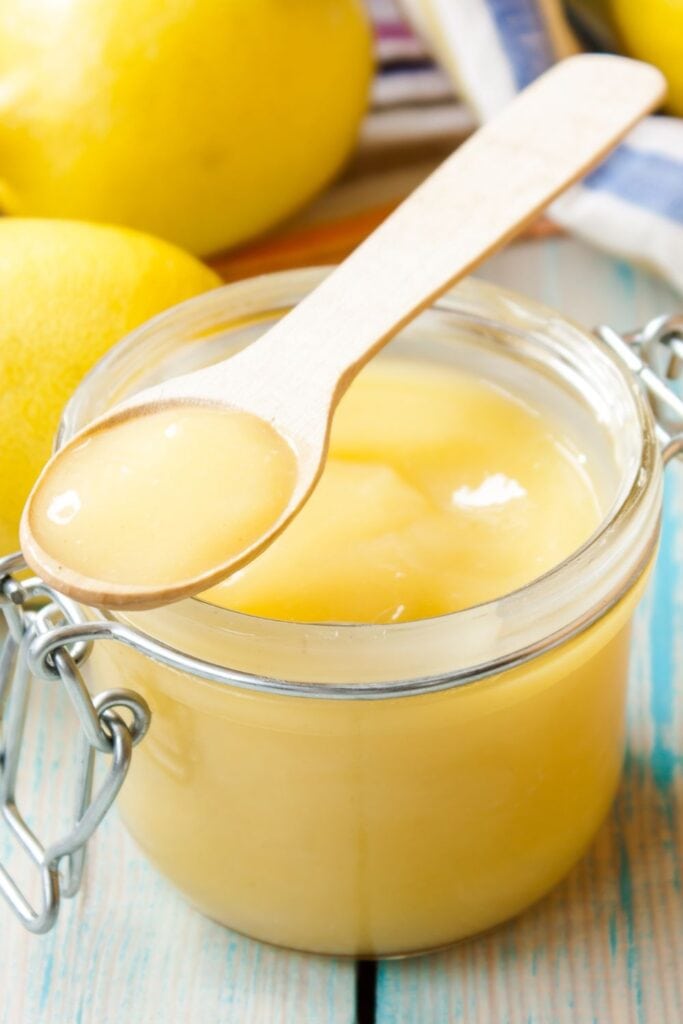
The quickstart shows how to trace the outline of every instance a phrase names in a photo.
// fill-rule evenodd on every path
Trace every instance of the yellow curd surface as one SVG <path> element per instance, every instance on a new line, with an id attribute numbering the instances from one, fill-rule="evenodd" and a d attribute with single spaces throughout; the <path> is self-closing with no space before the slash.
<path id="1" fill-rule="evenodd" d="M 303 621 L 389 622 L 434 616 L 477 604 L 513 590 L 560 562 L 589 536 L 600 515 L 585 459 L 559 427 L 504 393 L 466 374 L 413 361 L 385 360 L 368 367 L 343 400 L 334 422 L 329 457 L 322 479 L 308 506 L 266 553 L 205 595 L 210 602 L 257 615 Z M 266 422 L 243 412 L 181 405 L 124 419 L 69 448 L 50 468 L 32 497 L 30 521 L 36 540 L 59 564 L 93 579 L 120 584 L 164 586 L 203 574 L 247 549 L 270 529 L 286 508 L 296 480 L 296 459 L 288 444 Z"/>
<path id="2" fill-rule="evenodd" d="M 344 397 L 334 419 L 328 460 L 321 481 L 307 505 L 283 534 L 260 557 L 203 596 L 212 603 L 256 615 L 298 621 L 393 622 L 440 615 L 493 599 L 518 588 L 560 562 L 588 538 L 601 516 L 585 455 L 563 428 L 506 393 L 459 370 L 392 357 L 368 365 Z"/>
<path id="3" fill-rule="evenodd" d="M 154 711 L 150 734 L 135 752 L 131 773 L 120 799 L 126 825 L 154 863 L 204 913 L 240 931 L 271 942 L 318 952 L 360 955 L 389 955 L 436 948 L 487 928 L 528 906 L 561 879 L 589 843 L 610 803 L 621 768 L 629 626 L 642 581 L 602 618 L 562 646 L 497 676 L 437 693 L 375 701 L 307 699 L 239 690 L 172 671 L 117 645 L 97 645 L 90 662 L 98 686 L 126 684 L 144 694 Z M 371 679 L 375 662 L 400 639 L 411 646 L 404 673 L 418 676 L 452 640 L 449 616 L 431 623 L 403 621 L 445 613 L 501 595 L 546 571 L 588 538 L 601 516 L 587 456 L 558 422 L 493 387 L 441 366 L 384 359 L 366 369 L 342 402 L 334 427 L 329 461 L 319 489 L 294 524 L 253 564 L 204 596 L 207 602 L 292 623 L 264 622 L 194 602 L 197 619 L 170 608 L 124 616 L 141 628 L 202 658 L 261 675 L 324 680 L 330 652 L 321 654 L 317 621 L 377 623 L 371 631 L 340 627 L 332 647 L 337 679 Z"/>
<path id="4" fill-rule="evenodd" d="M 287 506 L 296 478 L 296 460 L 290 447 L 266 422 L 247 413 L 203 406 L 179 405 L 128 418 L 92 434 L 63 453 L 48 470 L 31 501 L 30 524 L 38 544 L 61 565 L 96 580 L 124 584 L 167 585 L 203 574 L 247 549 L 271 528 Z"/>

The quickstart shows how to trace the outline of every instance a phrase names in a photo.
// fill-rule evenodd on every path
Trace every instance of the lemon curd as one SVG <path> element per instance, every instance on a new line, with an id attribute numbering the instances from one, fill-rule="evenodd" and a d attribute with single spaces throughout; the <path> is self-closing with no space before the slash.
<path id="1" fill-rule="evenodd" d="M 201 406 L 180 405 L 125 419 L 102 431 L 95 431 L 54 462 L 35 491 L 31 505 L 31 526 L 38 543 L 56 562 L 87 577 L 112 583 L 165 585 L 200 575 L 252 546 L 284 512 L 296 480 L 296 460 L 288 444 L 264 421 L 247 413 Z"/>
<path id="2" fill-rule="evenodd" d="M 587 457 L 561 426 L 498 388 L 459 370 L 396 358 L 381 360 L 365 368 L 342 401 L 334 419 L 328 461 L 315 493 L 290 526 L 262 555 L 203 596 L 212 603 L 256 615 L 297 621 L 394 622 L 445 614 L 490 600 L 520 587 L 560 562 L 587 539 L 600 518 L 599 502 L 587 467 Z"/>
<path id="3" fill-rule="evenodd" d="M 568 869 L 605 813 L 619 771 L 622 730 L 614 724 L 623 700 L 626 639 L 622 613 L 563 650 L 508 678 L 505 688 L 488 681 L 472 689 L 370 706 L 234 696 L 195 681 L 191 694 L 152 664 L 131 672 L 130 653 L 116 650 L 109 654 L 153 706 L 154 726 L 140 750 L 121 804 L 130 829 L 157 864 L 207 913 L 244 932 L 297 948 L 360 954 L 395 953 L 434 947 L 487 927 L 536 897 Z M 202 597 L 207 603 L 271 619 L 392 624 L 444 614 L 498 597 L 546 572 L 588 539 L 602 514 L 586 455 L 560 425 L 502 390 L 459 370 L 401 359 L 384 359 L 365 369 L 342 402 L 335 419 L 327 465 L 315 494 L 286 531 L 257 559 Z M 277 663 L 278 670 L 308 658 L 305 645 Z M 203 652 L 220 660 L 217 643 Z M 269 671 L 265 648 L 258 668 Z"/>
<path id="4" fill-rule="evenodd" d="M 367 367 L 345 397 L 335 419 L 327 462 L 321 481 L 307 506 L 265 553 L 204 595 L 206 601 L 252 614 L 298 621 L 394 622 L 445 614 L 493 599 L 518 588 L 557 564 L 585 541 L 599 520 L 599 504 L 581 453 L 558 425 L 493 386 L 456 370 L 395 358 Z M 31 503 L 31 527 L 40 546 L 59 564 L 92 579 L 121 584 L 161 586 L 200 576 L 259 541 L 284 512 L 296 481 L 296 457 L 286 442 L 266 422 L 244 412 L 182 405 L 124 419 L 70 447 L 48 470 Z"/>
<path id="5" fill-rule="evenodd" d="M 121 643 L 96 643 L 84 669 L 96 690 L 124 685 L 142 694 L 152 709 L 151 729 L 136 751 L 119 799 L 124 823 L 150 860 L 200 911 L 236 930 L 276 944 L 322 953 L 381 956 L 429 950 L 482 931 L 526 908 L 564 877 L 590 843 L 611 802 L 621 772 L 630 623 L 655 550 L 661 493 L 661 469 L 652 420 L 639 391 L 600 343 L 551 311 L 477 282 L 466 282 L 413 324 L 359 376 L 337 410 L 325 474 L 307 506 L 265 553 L 200 598 L 146 611 L 112 613 L 118 627 L 166 643 L 176 652 L 167 665 Z M 256 338 L 270 321 L 319 282 L 320 270 L 244 281 L 202 298 L 135 334 L 83 384 L 66 415 L 66 439 L 134 388 L 225 356 Z"/>

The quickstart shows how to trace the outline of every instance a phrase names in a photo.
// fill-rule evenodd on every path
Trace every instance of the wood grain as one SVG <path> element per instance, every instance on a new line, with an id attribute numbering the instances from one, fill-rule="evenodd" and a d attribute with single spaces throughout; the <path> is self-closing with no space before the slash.
<path id="1" fill-rule="evenodd" d="M 377 1024 L 412 1024 L 417 1021 L 454 1024 L 672 1024 L 683 1021 L 683 898 L 681 891 L 683 840 L 683 482 L 678 466 L 669 468 L 662 545 L 654 581 L 639 612 L 635 631 L 629 711 L 629 743 L 624 780 L 613 811 L 592 849 L 565 884 L 535 908 L 507 926 L 446 953 L 409 962 L 379 965 Z M 514 247 L 489 265 L 485 276 L 513 287 L 521 287 L 585 323 L 605 320 L 627 329 L 660 312 L 680 308 L 680 301 L 661 282 L 570 241 L 557 240 L 534 246 Z"/>

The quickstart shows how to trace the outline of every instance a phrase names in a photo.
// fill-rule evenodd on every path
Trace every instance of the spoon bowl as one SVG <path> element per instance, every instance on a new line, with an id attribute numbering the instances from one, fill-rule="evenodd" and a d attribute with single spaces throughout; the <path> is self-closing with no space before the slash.
<path id="1" fill-rule="evenodd" d="M 70 472 L 82 456 L 90 467 L 88 484 L 102 493 L 96 540 L 110 547 L 108 557 L 99 561 L 108 568 L 95 577 L 80 567 L 79 548 L 87 531 L 75 524 L 76 537 L 68 550 L 62 542 L 59 558 L 38 539 L 42 533 L 32 527 L 35 518 L 44 520 L 52 510 L 63 520 L 73 512 L 74 487 L 64 487 L 58 476 L 65 459 L 51 461 L 41 476 L 34 500 L 26 507 L 21 526 L 21 545 L 30 565 L 40 564 L 42 578 L 50 585 L 80 601 L 95 606 L 141 610 L 159 605 L 159 587 L 163 585 L 168 601 L 209 588 L 251 561 L 282 531 L 311 494 L 324 465 L 328 434 L 319 433 L 321 449 L 313 448 L 308 437 L 268 422 L 254 409 L 239 409 L 199 399 L 146 403 L 142 392 L 135 400 L 90 425 L 61 449 L 70 460 Z M 218 562 L 211 552 L 189 551 L 195 566 L 183 574 L 181 557 L 174 556 L 172 578 L 165 573 L 163 564 L 149 563 L 149 548 L 154 549 L 153 537 L 130 565 L 125 558 L 129 516 L 124 515 L 126 495 L 109 494 L 110 484 L 116 491 L 118 480 L 97 477 L 113 463 L 112 477 L 131 455 L 140 460 L 134 444 L 136 426 L 160 420 L 164 432 L 187 423 L 187 416 L 197 411 L 226 441 L 230 453 L 235 449 L 225 431 L 234 413 L 242 436 L 248 424 L 256 433 L 257 446 L 247 454 L 252 466 L 264 448 L 267 457 L 260 480 L 261 493 L 248 496 L 250 503 L 258 502 L 265 512 L 249 531 L 239 531 L 237 544 L 225 544 L 220 492 L 207 504 L 208 522 L 198 513 L 191 518 L 199 521 L 205 533 L 222 538 L 223 560 Z M 173 514 L 163 516 L 163 504 L 174 513 L 178 503 L 164 502 L 164 480 L 152 476 L 156 459 L 153 451 L 142 469 L 143 480 L 133 481 L 143 506 L 152 501 L 158 510 L 149 528 L 167 535 L 182 534 L 184 511 L 180 511 L 180 523 L 174 523 Z M 205 491 L 225 463 L 220 446 L 210 449 L 205 434 L 190 434 L 190 446 L 208 452 L 201 469 Z M 237 494 L 225 492 L 229 518 L 234 519 Z M 195 467 L 181 463 L 177 471 L 191 477 Z M 253 472 L 241 475 L 253 486 Z M 144 523 L 137 522 L 138 535 L 144 535 Z M 275 462 L 282 467 L 279 484 Z M 149 493 L 145 494 L 145 476 L 149 482 Z M 126 454 L 132 436 L 134 447 Z M 123 558 L 119 549 L 123 538 Z"/>

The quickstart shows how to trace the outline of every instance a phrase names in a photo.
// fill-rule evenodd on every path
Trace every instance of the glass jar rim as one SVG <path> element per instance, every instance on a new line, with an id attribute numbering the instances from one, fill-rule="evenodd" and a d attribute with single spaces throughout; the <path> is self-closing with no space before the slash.
<path id="1" fill-rule="evenodd" d="M 627 428 L 638 432 L 641 442 L 639 463 L 629 480 L 623 481 L 617 499 L 588 541 L 556 566 L 519 589 L 479 605 L 435 617 L 381 625 L 369 623 L 305 623 L 268 619 L 213 606 L 196 599 L 151 612 L 119 614 L 143 634 L 163 641 L 179 627 L 223 632 L 233 640 L 240 634 L 257 644 L 267 640 L 275 652 L 296 631 L 304 631 L 307 645 L 345 656 L 356 642 L 368 642 L 377 650 L 377 641 L 404 649 L 411 643 L 428 643 L 444 628 L 468 640 L 453 665 L 425 675 L 394 676 L 391 672 L 346 684 L 334 678 L 320 683 L 321 695 L 362 697 L 364 693 L 388 696 L 442 689 L 501 672 L 554 648 L 601 617 L 631 588 L 650 562 L 655 547 L 661 500 L 661 463 L 651 410 L 632 374 L 607 345 L 565 317 L 539 303 L 511 291 L 470 278 L 438 300 L 432 308 L 446 315 L 458 315 L 505 328 L 536 333 L 555 345 L 568 338 L 582 350 L 587 376 L 597 360 L 608 366 L 633 415 Z M 266 275 L 222 286 L 167 310 L 125 337 L 99 361 L 82 381 L 64 411 L 55 444 L 63 444 L 95 414 L 89 404 L 93 392 L 103 388 L 111 405 L 111 383 L 124 372 L 135 378 L 163 338 L 189 331 L 195 340 L 210 335 L 212 321 L 222 325 L 229 313 L 231 327 L 263 320 L 292 304 L 318 283 L 331 268 L 308 268 Z M 494 656 L 482 656 L 491 632 L 486 622 L 513 624 L 522 619 L 535 626 L 515 641 L 511 635 Z M 316 685 L 307 680 L 267 676 L 257 673 L 265 691 L 296 693 L 298 687 Z M 592 599 L 586 593 L 586 579 L 600 580 Z M 555 613 L 552 628 L 547 627 L 549 604 Z M 240 686 L 238 678 L 226 680 Z"/>

